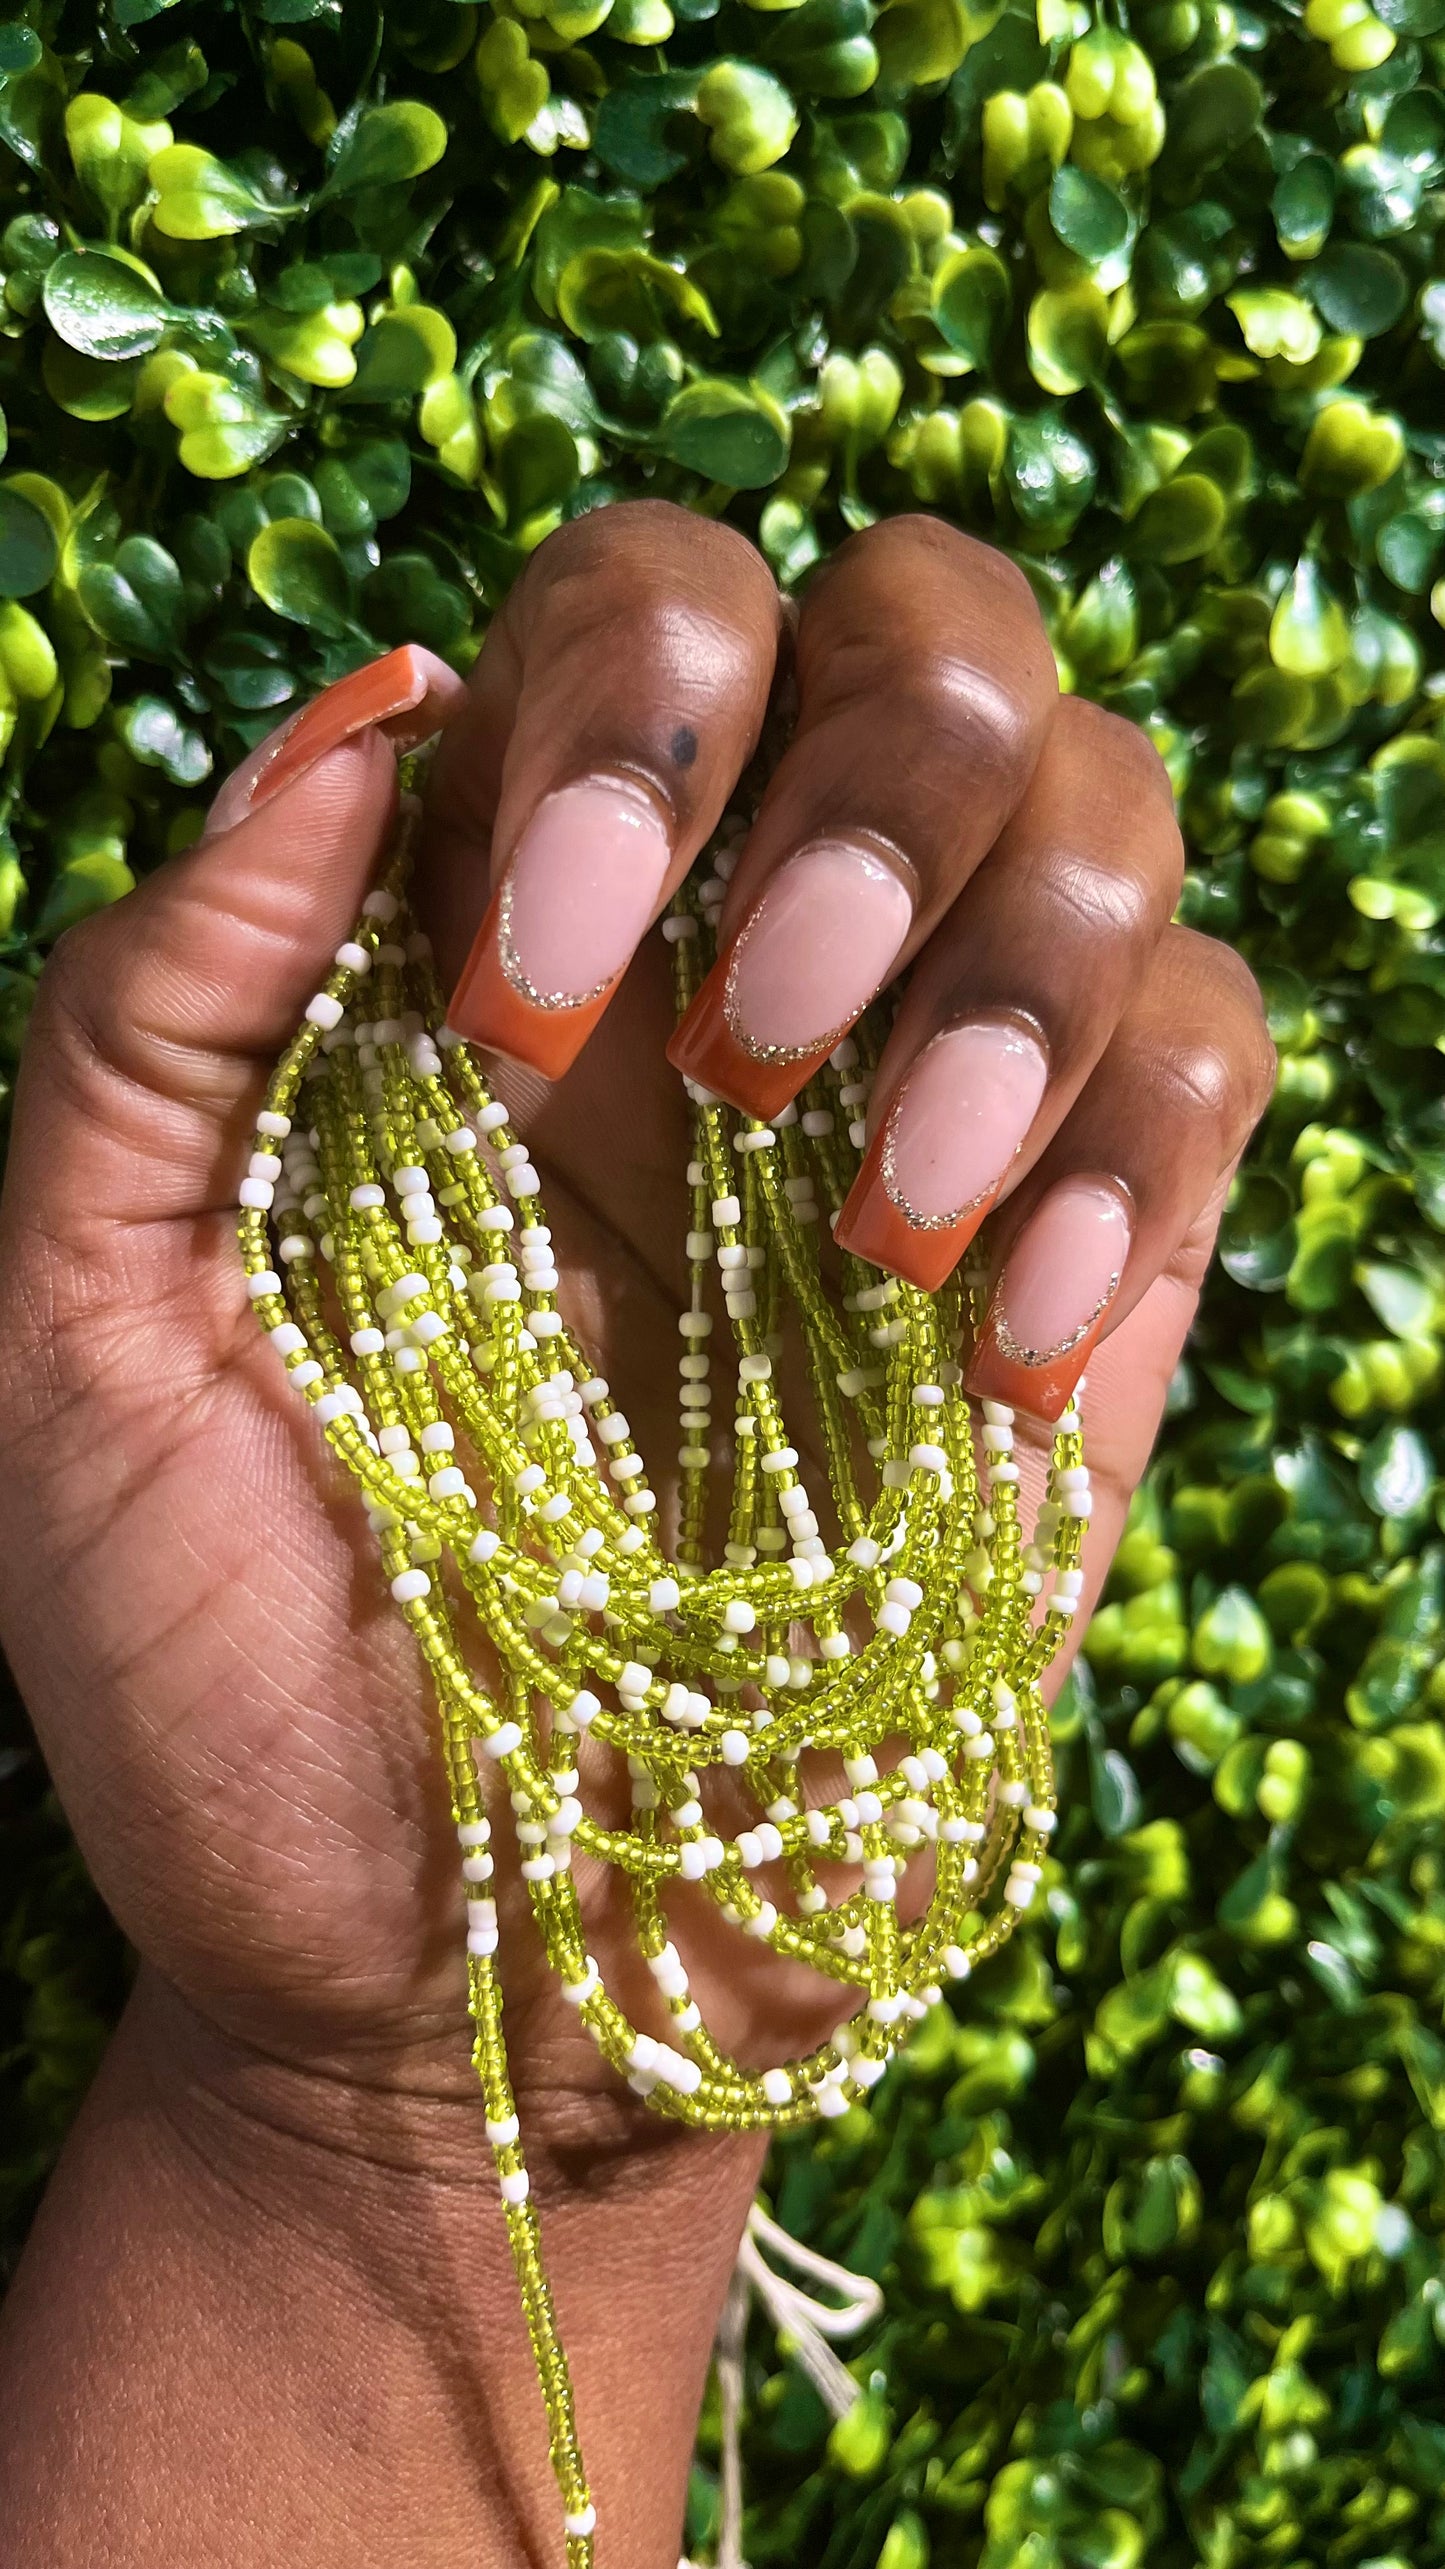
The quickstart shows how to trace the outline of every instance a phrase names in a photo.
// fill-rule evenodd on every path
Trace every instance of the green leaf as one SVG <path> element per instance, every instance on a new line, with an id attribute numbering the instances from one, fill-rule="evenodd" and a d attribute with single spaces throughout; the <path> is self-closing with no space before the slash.
<path id="1" fill-rule="evenodd" d="M 1413 1268 L 1381 1260 L 1363 1261 L 1356 1274 L 1361 1289 L 1384 1325 L 1401 1337 L 1417 1337 L 1429 1333 L 1437 1306 L 1436 1291 L 1429 1278 Z"/>
<path id="2" fill-rule="evenodd" d="M 1366 340 L 1380 335 L 1398 323 L 1406 308 L 1409 292 L 1405 271 L 1390 252 L 1360 244 L 1333 244 L 1308 271 L 1304 280 L 1322 317 L 1331 329 Z"/>
<path id="3" fill-rule="evenodd" d="M 1277 667 L 1292 677 L 1321 677 L 1340 665 L 1349 650 L 1349 623 L 1339 603 L 1329 593 L 1312 556 L 1300 559 L 1274 610 L 1269 629 L 1270 656 Z"/>
<path id="4" fill-rule="evenodd" d="M 1336 188 L 1334 164 L 1322 153 L 1307 153 L 1277 181 L 1270 206 L 1281 248 L 1293 258 L 1313 258 L 1325 242 L 1333 219 Z"/>
<path id="5" fill-rule="evenodd" d="M 593 127 L 593 145 L 604 167 L 631 185 L 650 192 L 681 171 L 697 148 L 697 128 L 690 115 L 698 85 L 693 77 L 671 73 L 637 74 L 628 72 L 609 88 L 598 108 Z"/>
<path id="6" fill-rule="evenodd" d="M 777 479 L 787 463 L 790 441 L 789 421 L 780 406 L 757 387 L 720 378 L 702 378 L 687 386 L 667 406 L 659 433 L 660 449 L 675 462 L 713 481 L 738 489 L 761 489 Z"/>
<path id="7" fill-rule="evenodd" d="M 1193 560 L 1210 551 L 1223 532 L 1227 515 L 1225 500 L 1216 482 L 1203 474 L 1185 472 L 1178 475 L 1146 499 L 1128 531 L 1129 551 L 1162 564 L 1175 564 Z"/>
<path id="8" fill-rule="evenodd" d="M 397 185 L 425 173 L 443 158 L 449 138 L 445 122 L 433 109 L 416 101 L 396 101 L 364 112 L 343 145 L 319 195 L 328 199 L 366 187 Z"/>
<path id="9" fill-rule="evenodd" d="M 379 316 L 358 345 L 356 372 L 347 394 L 352 400 L 389 401 L 412 398 L 451 373 L 456 363 L 456 337 L 450 320 L 438 308 L 414 302 Z"/>
<path id="10" fill-rule="evenodd" d="M 1097 265 L 1124 247 L 1129 231 L 1129 213 L 1118 193 L 1104 181 L 1066 162 L 1053 176 L 1049 193 L 1049 213 L 1053 228 L 1059 239 L 1079 256 Z"/>
<path id="11" fill-rule="evenodd" d="M 1281 1291 L 1287 1280 L 1296 1250 L 1295 1199 L 1291 1190 L 1277 1175 L 1254 1169 L 1235 1182 L 1221 1225 L 1218 1250 L 1224 1270 L 1237 1282 L 1256 1292 Z"/>
<path id="12" fill-rule="evenodd" d="M 92 563 L 81 571 L 77 584 L 78 601 L 93 627 L 108 642 L 146 657 L 178 658 L 184 644 L 185 602 L 181 573 L 171 553 L 149 537 L 133 536 L 120 543 L 111 562 Z"/>
<path id="13" fill-rule="evenodd" d="M 932 314 L 947 344 L 965 356 L 973 367 L 986 371 L 1008 319 L 1012 297 L 1007 271 L 994 251 L 980 247 L 953 252 L 942 260 L 932 281 Z"/>
<path id="14" fill-rule="evenodd" d="M 325 529 L 306 518 L 283 518 L 267 524 L 251 542 L 245 562 L 251 587 L 272 611 L 312 630 L 336 638 L 355 631 L 350 577 L 338 546 Z"/>
<path id="15" fill-rule="evenodd" d="M 1417 1431 L 1398 1425 L 1381 1430 L 1361 1454 L 1359 1469 L 1360 1488 L 1367 1505 L 1379 1516 L 1390 1518 L 1410 1517 L 1427 1506 L 1436 1484 L 1435 1464 L 1430 1450 Z"/>
<path id="16" fill-rule="evenodd" d="M 1192 184 L 1198 173 L 1212 169 L 1239 150 L 1260 119 L 1265 96 L 1255 76 L 1239 62 L 1228 60 L 1211 63 L 1189 75 L 1175 94 L 1168 113 L 1168 141 L 1172 167 Z"/>
<path id="17" fill-rule="evenodd" d="M 149 182 L 158 195 L 151 218 L 159 232 L 173 240 L 199 242 L 222 238 L 245 230 L 249 225 L 274 219 L 277 209 L 255 191 L 235 169 L 198 146 L 178 143 L 158 152 L 149 164 Z"/>
<path id="18" fill-rule="evenodd" d="M 1111 1747 L 1098 1747 L 1091 1742 L 1089 1761 L 1092 1811 L 1101 1834 L 1108 1839 L 1120 1838 L 1137 1826 L 1144 1810 L 1136 1773 L 1123 1753 Z"/>
<path id="19" fill-rule="evenodd" d="M 52 326 L 67 346 L 90 358 L 114 361 L 142 356 L 160 344 L 170 311 L 156 284 L 127 262 L 97 251 L 63 252 L 47 269 L 43 290 L 44 309 Z"/>
<path id="20" fill-rule="evenodd" d="M 30 498 L 6 485 L 0 485 L 0 598 L 25 598 L 45 587 L 55 572 L 58 549 L 54 526 Z"/>
<path id="21" fill-rule="evenodd" d="M 1032 373 L 1046 391 L 1056 394 L 1068 394 L 1101 380 L 1108 354 L 1109 305 L 1106 296 L 1091 280 L 1079 284 L 1044 291 L 1033 298 L 1028 317 L 1029 362 Z"/>
<path id="22" fill-rule="evenodd" d="M 210 774 L 213 760 L 202 731 L 179 715 L 174 705 L 157 696 L 141 696 L 117 712 L 116 721 L 128 749 L 141 764 L 160 768 L 174 784 L 196 786 Z"/>

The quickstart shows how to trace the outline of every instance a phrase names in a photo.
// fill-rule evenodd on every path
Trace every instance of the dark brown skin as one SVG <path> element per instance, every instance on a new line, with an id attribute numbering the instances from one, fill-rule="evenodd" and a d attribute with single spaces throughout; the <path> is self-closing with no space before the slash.
<path id="1" fill-rule="evenodd" d="M 42 983 L 0 1223 L 0 1626 L 82 1850 L 143 1961 L 136 1997 L 66 2153 L 5 2312 L 0 2353 L 0 2557 L 9 2569 L 124 2569 L 162 2559 L 273 2569 L 282 2541 L 294 2569 L 352 2569 L 359 2550 L 404 2569 L 558 2559 L 556 2504 L 466 2047 L 454 1853 L 423 1686 L 355 1508 L 261 1342 L 241 1291 L 231 1210 L 266 1072 L 356 913 L 395 807 L 392 752 L 363 734 L 63 942 Z M 822 823 L 883 838 L 918 885 L 914 978 L 884 1065 L 883 1088 L 959 1004 L 1016 1012 L 1044 1030 L 1052 1081 L 995 1227 L 1006 1238 L 1050 1174 L 1103 1170 L 1128 1192 L 1137 1229 L 1111 1333 L 1090 1366 L 1091 1599 L 1152 1443 L 1235 1160 L 1268 1092 L 1271 1062 L 1256 995 L 1229 952 L 1169 925 L 1181 852 L 1155 754 L 1123 723 L 1059 698 L 1028 588 L 1004 561 L 931 520 L 901 519 L 852 539 L 806 597 L 796 631 L 799 729 L 773 780 L 729 906 Z M 673 820 L 679 874 L 706 840 L 759 733 L 790 619 L 759 557 L 731 531 L 643 503 L 587 518 L 544 545 L 498 620 L 436 762 L 421 866 L 444 974 L 455 973 L 513 840 L 541 794 L 601 765 L 643 776 Z M 678 2135 L 615 2092 L 545 1978 L 515 1896 L 502 1925 L 514 2076 L 601 2522 L 598 2569 L 672 2569 L 707 2353 L 760 2157 L 754 2143 Z M 651 939 L 576 1067 L 553 1089 L 522 1072 L 504 1083 L 541 1168 L 572 1318 L 654 1455 L 671 1446 L 684 1126 L 663 960 Z M 764 2060 L 827 2028 L 833 1996 L 737 1971 L 735 1942 L 690 1921 L 694 1993 L 725 2039 Z M 602 1955 L 618 1950 L 605 1886 L 582 1885 Z"/>

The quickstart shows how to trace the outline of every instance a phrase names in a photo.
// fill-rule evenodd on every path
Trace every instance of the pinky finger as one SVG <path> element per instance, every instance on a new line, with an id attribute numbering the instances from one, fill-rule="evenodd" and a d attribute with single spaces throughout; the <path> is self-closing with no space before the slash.
<path id="1" fill-rule="evenodd" d="M 991 1290 L 968 1372 L 968 1389 L 1048 1421 L 1067 1406 L 1096 1345 L 1123 1321 L 1183 1249 L 1271 1094 L 1274 1061 L 1256 986 L 1230 950 L 1181 928 L 1162 940 L 1154 966 L 1059 1134 L 1005 1208 L 996 1233 Z"/>

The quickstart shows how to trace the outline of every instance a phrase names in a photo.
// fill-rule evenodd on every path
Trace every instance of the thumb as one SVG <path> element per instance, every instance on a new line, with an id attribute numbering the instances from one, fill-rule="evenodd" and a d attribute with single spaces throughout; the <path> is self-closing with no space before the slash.
<path id="1" fill-rule="evenodd" d="M 203 840 L 112 907 L 65 935 L 42 976 L 17 1093 L 13 1143 L 0 1223 L 0 1246 L 9 1257 L 24 1247 L 68 1250 L 96 1287 L 119 1259 L 129 1289 L 153 1289 L 165 1231 L 232 1208 L 264 1077 L 350 930 L 398 809 L 394 748 L 375 725 L 339 738 L 248 802 L 226 786 Z M 447 708 L 423 685 L 415 691 L 416 718 L 432 731 Z M 350 686 L 350 679 L 309 708 L 290 736 Z"/>

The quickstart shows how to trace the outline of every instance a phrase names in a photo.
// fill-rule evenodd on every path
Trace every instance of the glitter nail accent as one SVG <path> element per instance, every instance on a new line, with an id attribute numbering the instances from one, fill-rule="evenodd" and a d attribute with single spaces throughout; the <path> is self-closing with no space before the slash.
<path id="1" fill-rule="evenodd" d="M 510 877 L 504 882 L 498 902 L 497 947 L 502 969 L 510 983 L 532 1006 L 545 1011 L 559 1011 L 592 1005 L 614 986 L 620 976 L 617 972 L 607 976 L 588 989 L 577 992 L 545 992 L 528 977 L 522 966 L 512 935 L 512 888 Z"/>
<path id="2" fill-rule="evenodd" d="M 998 1312 L 991 1323 L 998 1349 L 1011 1361 L 1028 1367 L 1039 1367 L 1056 1361 L 1079 1345 L 1105 1311 L 1119 1288 L 1122 1271 L 1115 1271 L 1094 1308 L 1069 1336 L 1047 1349 L 1039 1350 L 1022 1346 L 1014 1337 L 1002 1312 Z"/>

